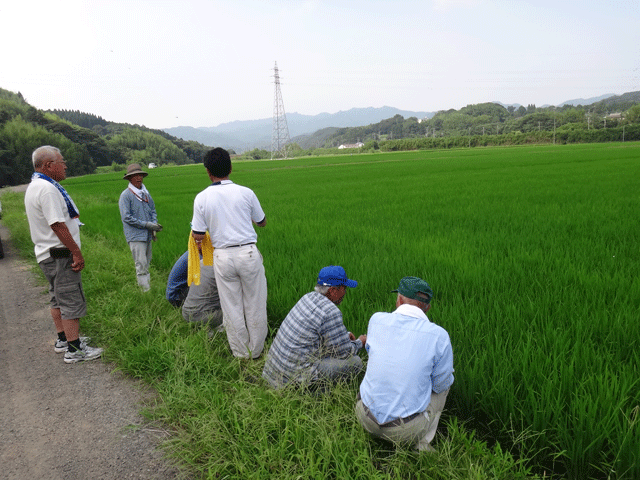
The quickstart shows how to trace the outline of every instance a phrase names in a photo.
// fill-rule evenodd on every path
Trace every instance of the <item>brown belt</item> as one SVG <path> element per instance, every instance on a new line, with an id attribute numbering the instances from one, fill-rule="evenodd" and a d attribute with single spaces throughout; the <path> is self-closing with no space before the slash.
<path id="1" fill-rule="evenodd" d="M 366 416 L 376 423 L 380 428 L 384 428 L 398 426 L 408 422 L 414 419 L 424 412 L 417 412 L 409 416 L 392 420 L 383 424 L 380 424 L 367 406 L 363 403 L 359 391 L 357 394 L 357 401 L 361 401 L 365 411 Z"/>

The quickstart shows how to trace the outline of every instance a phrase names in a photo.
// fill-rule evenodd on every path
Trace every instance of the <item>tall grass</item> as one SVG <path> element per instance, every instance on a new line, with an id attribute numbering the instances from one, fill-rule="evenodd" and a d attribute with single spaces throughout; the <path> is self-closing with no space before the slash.
<path id="1" fill-rule="evenodd" d="M 83 331 L 92 335 L 95 343 L 107 346 L 104 357 L 132 376 L 147 380 L 158 391 L 158 403 L 147 407 L 144 413 L 151 419 L 164 422 L 174 433 L 165 450 L 201 478 L 280 478 L 414 478 L 457 479 L 492 478 L 505 480 L 531 478 L 530 469 L 498 445 L 490 447 L 454 417 L 443 421 L 443 436 L 438 437 L 437 445 L 442 451 L 436 456 L 421 455 L 392 447 L 369 437 L 356 422 L 353 411 L 357 381 L 339 385 L 323 397 L 292 390 L 275 392 L 260 380 L 264 359 L 253 362 L 240 361 L 231 356 L 225 334 L 218 334 L 210 339 L 206 330 L 183 321 L 181 315 L 163 299 L 163 283 L 155 281 L 149 294 L 139 293 L 134 276 L 125 273 L 130 267 L 130 253 L 103 235 L 85 234 L 82 247 L 89 267 L 82 273 L 91 313 L 82 322 Z M 14 241 L 26 256 L 32 256 L 24 215 L 21 195 L 3 195 L 4 221 L 11 228 Z M 160 272 L 152 267 L 153 278 L 160 278 Z"/>
<path id="2" fill-rule="evenodd" d="M 206 476 L 251 477 L 420 478 L 514 478 L 528 473 L 497 445 L 490 456 L 483 444 L 476 459 L 468 450 L 458 462 L 455 451 L 480 444 L 454 421 L 457 416 L 505 445 L 516 444 L 523 459 L 534 456 L 532 463 L 574 478 L 640 478 L 638 411 L 640 403 L 637 313 L 640 300 L 638 265 L 638 143 L 439 151 L 234 164 L 233 180 L 256 190 L 269 221 L 258 233 L 269 285 L 268 309 L 272 335 L 292 305 L 311 288 L 320 267 L 340 263 L 360 285 L 348 293 L 341 307 L 348 329 L 363 334 L 373 311 L 394 309 L 392 290 L 403 275 L 423 276 L 436 292 L 429 318 L 450 331 L 457 377 L 449 398 L 448 437 L 439 444 L 449 455 L 426 457 L 392 449 L 365 436 L 353 418 L 352 407 L 357 381 L 338 387 L 322 400 L 295 392 L 273 392 L 259 382 L 261 362 L 247 364 L 231 359 L 222 336 L 209 341 L 204 333 L 186 324 L 162 299 L 163 282 L 174 260 L 185 250 L 194 195 L 209 183 L 202 166 L 154 169 L 145 181 L 155 200 L 164 229 L 154 249 L 153 294 L 145 296 L 135 292 L 133 266 L 126 249 L 116 202 L 126 183 L 118 173 L 67 180 L 68 188 L 79 204 L 92 266 L 85 275 L 92 313 L 89 320 L 109 347 L 107 354 L 125 370 L 155 383 L 164 401 L 149 414 L 176 424 L 175 451 Z M 472 462 L 480 461 L 475 477 Z"/>

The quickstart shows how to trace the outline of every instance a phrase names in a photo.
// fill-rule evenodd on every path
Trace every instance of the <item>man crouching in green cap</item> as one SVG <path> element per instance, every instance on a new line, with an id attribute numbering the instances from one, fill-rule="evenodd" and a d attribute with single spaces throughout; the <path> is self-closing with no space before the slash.
<path id="1" fill-rule="evenodd" d="M 368 327 L 366 347 L 368 360 L 365 376 L 359 390 L 355 409 L 357 418 L 367 432 L 373 435 L 395 443 L 408 444 L 420 451 L 434 451 L 430 444 L 435 436 L 437 426 L 450 387 L 454 380 L 452 347 L 448 333 L 441 327 L 429 321 L 426 315 L 434 293 L 425 281 L 416 277 L 403 277 L 397 290 L 396 310 L 392 313 L 378 312 L 371 317 Z"/>

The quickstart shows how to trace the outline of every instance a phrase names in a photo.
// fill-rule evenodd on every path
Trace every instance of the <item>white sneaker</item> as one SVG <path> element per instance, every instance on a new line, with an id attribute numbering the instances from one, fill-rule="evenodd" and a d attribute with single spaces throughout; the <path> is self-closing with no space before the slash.
<path id="1" fill-rule="evenodd" d="M 79 350 L 73 352 L 67 351 L 64 356 L 64 362 L 69 364 L 74 363 L 91 360 L 94 360 L 100 357 L 103 351 L 103 348 L 96 348 L 85 346 Z"/>
<path id="2" fill-rule="evenodd" d="M 68 349 L 68 342 L 66 341 L 62 341 L 59 339 L 57 339 L 54 346 L 54 351 L 57 353 L 63 353 L 67 351 Z M 81 348 L 83 348 L 88 344 L 90 343 L 91 339 L 90 337 L 79 337 L 79 339 L 81 343 Z"/>

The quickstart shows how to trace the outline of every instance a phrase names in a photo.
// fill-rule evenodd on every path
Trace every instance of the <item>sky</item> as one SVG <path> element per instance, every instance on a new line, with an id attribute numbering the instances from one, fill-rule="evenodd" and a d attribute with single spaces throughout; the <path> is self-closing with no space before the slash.
<path id="1" fill-rule="evenodd" d="M 432 112 L 492 101 L 508 104 L 555 105 L 567 100 L 640 90 L 640 0 L 274 0 L 60 0 L 56 1 L 4 0 L 0 4 L 0 88 L 20 93 L 35 108 L 78 110 L 112 121 L 162 128 L 181 126 L 210 127 L 234 121 L 273 118 L 276 92 L 274 69 L 277 61 L 284 112 L 314 115 L 358 108 L 390 106 L 404 110 Z"/>

